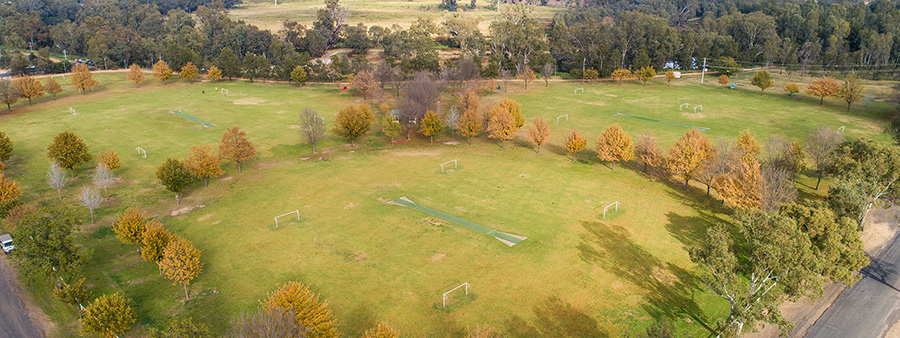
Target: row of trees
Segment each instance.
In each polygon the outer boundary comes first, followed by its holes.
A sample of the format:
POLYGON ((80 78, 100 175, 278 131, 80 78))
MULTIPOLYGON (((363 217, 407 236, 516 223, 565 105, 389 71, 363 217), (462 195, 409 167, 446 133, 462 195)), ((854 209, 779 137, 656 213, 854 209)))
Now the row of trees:
MULTIPOLYGON (((23 75, 12 80, 4 79, 0 79, 0 102, 7 105, 8 110, 11 110, 11 105, 16 103, 21 98, 27 99, 30 106, 33 102, 33 99, 39 98, 45 94, 50 94, 55 98, 57 94, 63 91, 62 86, 57 82, 55 78, 50 77, 43 83, 29 75, 23 75)), ((86 89, 94 87, 100 83, 94 79, 91 73, 85 65, 80 63, 74 68, 70 78, 70 84, 77 90, 83 93, 86 89)))
MULTIPOLYGON (((814 79, 809 83, 805 92, 809 95, 820 98, 820 105, 824 103, 824 99, 831 97, 837 98, 847 103, 847 110, 849 111, 852 104, 862 98, 864 89, 861 83, 861 79, 856 74, 851 74, 843 79, 841 82, 831 77, 825 77, 814 79)), ((765 71, 755 73, 750 83, 759 88, 762 94, 768 88, 774 87, 774 83, 769 72, 765 71)), ((792 96, 802 91, 796 82, 790 82, 782 89, 792 96)), ((728 75, 720 75, 718 79, 718 83, 724 86, 730 84, 728 75)))

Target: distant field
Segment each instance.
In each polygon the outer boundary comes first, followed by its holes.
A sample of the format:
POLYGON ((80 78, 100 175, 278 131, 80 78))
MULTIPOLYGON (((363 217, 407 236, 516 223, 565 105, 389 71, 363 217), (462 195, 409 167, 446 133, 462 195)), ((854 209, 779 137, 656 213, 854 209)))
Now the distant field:
MULTIPOLYGON (((659 78, 644 87, 637 82, 615 83, 533 82, 526 91, 518 81, 507 92, 484 95, 488 103, 507 95, 519 101, 529 125, 535 115, 551 120, 552 142, 539 154, 526 146, 524 130, 505 149, 479 138, 471 145, 443 134, 432 144, 420 139, 394 146, 377 130, 352 149, 344 140, 329 136, 316 156, 301 140, 296 125, 298 111, 310 105, 331 123, 338 108, 361 100, 326 84, 301 88, 281 84, 234 82, 163 85, 152 79, 137 89, 119 73, 98 75, 102 86, 84 96, 68 92, 55 101, 43 97, 33 108, 19 102, 14 113, 0 112, 0 127, 17 143, 7 174, 20 182, 27 202, 57 206, 56 193, 43 182, 47 164, 45 148, 55 134, 69 129, 85 139, 92 152, 113 148, 122 156, 121 182, 113 188, 107 205, 100 208, 97 225, 85 224, 78 241, 94 252, 86 276, 94 295, 120 290, 134 300, 141 328, 165 326, 172 318, 190 316, 210 324, 216 336, 222 333, 233 315, 253 309, 278 284, 295 279, 307 283, 330 303, 346 336, 355 337, 378 322, 387 322, 408 337, 460 337, 466 330, 485 323, 513 337, 540 337, 560 330, 592 337, 618 337, 649 325, 654 318, 671 317, 683 337, 708 336, 705 326, 727 312, 727 304, 709 295, 694 279, 686 247, 695 244, 711 223, 730 222, 717 201, 706 199, 698 185, 692 190, 641 174, 636 163, 612 169, 597 162, 593 150, 597 135, 613 122, 632 135, 651 128, 665 152, 686 128, 614 116, 619 113, 709 128, 705 134, 714 139, 733 139, 741 130, 750 129, 761 142, 773 134, 801 140, 815 126, 845 127, 849 138, 869 136, 886 141, 884 116, 895 108, 877 100, 865 111, 860 103, 850 112, 837 100, 827 100, 824 106, 803 94, 792 100, 775 87, 764 95, 744 85, 732 91, 710 82, 701 87, 693 77, 675 81, 670 88, 659 78), (121 244, 108 227, 127 206, 140 206, 179 235, 189 239, 203 252, 204 271, 190 288, 194 299, 182 304, 182 290, 163 279, 153 264, 142 261, 132 245, 121 244), (240 126, 257 146, 260 157, 240 174, 228 164, 226 176, 191 188, 181 206, 154 180, 154 169, 167 157, 184 158, 192 145, 217 144, 225 127, 240 126), (404 195, 422 205, 501 231, 529 237, 512 248, 491 237, 411 209, 383 203, 404 195), (571 161, 562 146, 565 134, 575 126, 588 138, 588 148, 571 161), (465 281, 471 283, 470 296, 454 295, 448 308, 441 307, 441 294, 465 281), (275 228, 272 217, 299 208, 303 219, 275 228), (620 200, 620 211, 603 220, 598 207, 620 200), (170 112, 176 109, 218 126, 207 128, 170 112), (458 158, 460 169, 441 174, 439 163, 458 158), (703 105, 703 112, 678 112, 679 104, 703 105), (214 87, 228 87, 231 96, 218 95, 214 87), (140 158, 133 148, 146 148, 148 157, 140 158), (570 119, 556 124, 556 116, 568 114, 570 119), (79 116, 68 115, 68 107, 76 107, 79 116)), ((54 302, 46 289, 35 288, 38 301, 61 326, 60 337, 77 333, 75 309, 54 302)), ((74 205, 76 190, 89 182, 89 165, 77 170, 78 178, 63 190, 63 204, 74 205)), ((796 183, 802 194, 812 194, 813 179, 802 175, 796 183)), ((888 83, 869 83, 883 93, 888 83)), ((747 73, 735 77, 747 84, 747 73)))
MULTIPOLYGON (((341 4, 349 9, 349 16, 348 23, 354 25, 361 22, 370 27, 376 25, 384 27, 391 27, 394 23, 407 28, 420 17, 432 18, 439 23, 443 17, 452 13, 438 8, 441 0, 420 0, 408 1, 386 0, 342 0, 341 4)), ((274 1, 246 1, 230 11, 231 18, 243 20, 262 29, 268 29, 275 32, 281 28, 281 23, 286 19, 295 20, 309 27, 316 19, 317 9, 324 8, 324 2, 319 0, 305 0, 301 1, 279 1, 278 7, 274 5, 274 1)), ((480 20, 479 28, 487 35, 489 23, 499 15, 485 0, 477 2, 477 10, 462 9, 463 6, 468 6, 470 2, 459 2, 460 9, 456 12, 464 16, 475 17, 480 20)), ((548 23, 555 13, 564 10, 559 7, 534 6, 534 16, 548 23)))

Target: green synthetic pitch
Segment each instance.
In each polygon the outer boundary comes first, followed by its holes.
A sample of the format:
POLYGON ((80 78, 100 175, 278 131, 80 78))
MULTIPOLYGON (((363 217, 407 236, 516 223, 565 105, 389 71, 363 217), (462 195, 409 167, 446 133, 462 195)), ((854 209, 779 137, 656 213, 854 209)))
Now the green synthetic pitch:
POLYGON ((510 246, 517 244, 526 239, 526 237, 513 235, 497 231, 471 222, 445 213, 422 206, 415 203, 405 197, 401 197, 390 202, 391 203, 412 208, 426 213, 464 226, 469 228, 492 236, 500 240, 510 246))
POLYGON ((199 123, 205 127, 209 127, 216 126, 215 124, 209 123, 194 117, 186 114, 179 110, 177 111, 169 111, 174 114, 179 115, 188 119, 196 122, 199 123))
POLYGON ((613 116, 617 116, 633 118, 643 120, 672 125, 677 126, 697 129, 703 131, 708 131, 710 128, 692 126, 676 123, 669 122, 653 119, 642 117, 618 113, 614 113, 613 116))

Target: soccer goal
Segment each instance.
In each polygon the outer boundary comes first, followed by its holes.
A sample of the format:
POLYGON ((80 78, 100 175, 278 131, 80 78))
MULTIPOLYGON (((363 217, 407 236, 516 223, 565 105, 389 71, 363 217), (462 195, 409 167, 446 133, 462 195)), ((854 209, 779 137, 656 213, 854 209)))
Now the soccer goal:
POLYGON ((702 105, 698 105, 698 106, 693 107, 694 113, 696 113, 698 108, 699 108, 701 112, 703 111, 703 107, 702 105))
POLYGON ((139 147, 136 147, 136 151, 139 152, 137 153, 143 156, 143 158, 145 158, 147 157, 146 152, 143 148, 139 147))
POLYGON ((287 216, 294 214, 296 214, 298 222, 300 219, 300 215, 299 210, 296 210, 274 217, 276 226, 277 229, 278 227, 278 219, 282 217, 287 216))
POLYGON ((603 216, 605 219, 607 211, 610 207, 614 207, 615 209, 613 210, 617 211, 618 209, 619 203, 620 202, 616 201, 604 207, 603 212, 603 216))
POLYGON ((579 88, 574 90, 574 95, 576 95, 580 92, 579 91, 583 94, 584 90, 583 88, 579 88))
POLYGON ((321 119, 323 124, 325 124, 325 118, 321 116, 317 115, 315 115, 317 119, 318 118, 321 119))
POLYGON ((451 164, 451 163, 454 164, 454 169, 458 169, 458 164, 457 159, 455 159, 441 164, 441 171, 443 174, 445 170, 445 166, 451 164))
POLYGON ((73 116, 76 116, 77 114, 75 109, 71 107, 69 108, 70 114, 71 112, 73 116))
POLYGON ((227 96, 228 94, 229 96, 229 92, 228 89, 222 88, 220 92, 222 94, 227 96))
POLYGON ((567 122, 568 122, 568 114, 563 114, 565 115, 561 115, 556 117, 557 121, 557 123, 560 123, 560 119, 564 117, 567 122))
POLYGON ((846 126, 842 126, 838 128, 838 130, 840 133, 844 133, 845 127, 846 126))
POLYGON ((465 287, 465 295, 468 295, 469 282, 466 282, 454 288, 449 291, 444 293, 442 299, 443 303, 443 307, 446 307, 446 302, 448 298, 448 295, 454 291, 459 289, 463 287, 465 287))
POLYGON ((688 103, 684 103, 680 105, 679 110, 680 111, 682 111, 683 108, 689 108, 689 104, 688 103))

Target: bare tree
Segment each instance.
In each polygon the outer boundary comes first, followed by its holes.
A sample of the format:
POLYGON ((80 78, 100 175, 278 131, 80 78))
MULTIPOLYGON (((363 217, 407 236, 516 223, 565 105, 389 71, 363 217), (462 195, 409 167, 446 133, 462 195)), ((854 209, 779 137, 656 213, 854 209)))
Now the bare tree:
POLYGON ((104 190, 104 195, 108 195, 107 190, 114 182, 114 175, 112 171, 104 164, 100 162, 96 168, 92 176, 94 185, 104 190))
POLYGON ((399 90, 402 83, 402 77, 397 67, 392 66, 386 62, 379 63, 374 72, 375 79, 379 84, 382 89, 384 89, 385 84, 390 83, 395 90, 396 95, 399 95, 399 90))
POLYGON ((94 218, 93 211, 100 205, 102 201, 102 197, 98 191, 92 187, 84 186, 81 191, 79 195, 79 201, 81 205, 87 207, 90 211, 92 223, 94 223, 94 218))
POLYGON ((703 166, 695 177, 696 180, 706 185, 707 189, 706 196, 710 195, 711 186, 716 178, 728 172, 732 164, 732 145, 729 141, 721 140, 717 142, 717 146, 714 150, 713 154, 706 160, 703 166))
POLYGON ((451 137, 454 137, 455 130, 460 118, 460 114, 456 107, 451 107, 450 111, 445 117, 445 123, 451 131, 451 137))
POLYGON ((50 168, 48 169, 47 176, 47 181, 49 185, 58 191, 58 197, 61 201, 61 189, 67 185, 67 174, 64 169, 60 166, 55 162, 51 162, 50 168))
POLYGON ((771 212, 777 212, 783 205, 791 202, 797 199, 798 192, 791 178, 791 172, 783 168, 772 166, 767 166, 762 169, 763 183, 761 201, 761 208, 766 211, 771 212))
POLYGON ((412 131, 418 128, 415 126, 421 121, 427 111, 435 111, 440 92, 438 84, 431 78, 427 72, 419 72, 414 77, 406 86, 405 97, 402 106, 402 111, 399 117, 400 122, 406 126, 407 134, 407 138, 410 139, 412 131))
POLYGON ((293 310, 277 307, 269 310, 265 310, 258 308, 255 312, 242 314, 231 321, 231 326, 226 337, 233 338, 271 338, 294 337, 304 337, 307 332, 298 321, 296 315, 293 310))
POLYGON ((462 57, 459 61, 457 74, 459 81, 463 82, 467 84, 468 81, 477 79, 479 75, 479 71, 477 66, 472 56, 465 56, 467 57, 462 57))
POLYGON ((818 190, 825 168, 832 161, 832 153, 840 144, 844 142, 844 135, 841 133, 829 127, 818 127, 811 132, 807 139, 805 151, 815 164, 818 175, 817 183, 815 189, 818 190))
POLYGON ((546 88, 549 84, 549 79, 553 74, 553 64, 548 62, 543 67, 541 73, 542 76, 545 81, 545 86, 546 88))
POLYGON ((316 153, 316 143, 325 135, 325 129, 324 118, 319 116, 316 111, 309 107, 305 107, 299 115, 300 123, 300 129, 307 142, 313 147, 313 153, 316 153))
POLYGON ((504 68, 505 69, 501 69, 499 73, 502 81, 503 81, 503 89, 504 91, 508 91, 508 84, 510 80, 511 80, 513 76, 511 72, 511 71, 508 70, 504 68))

